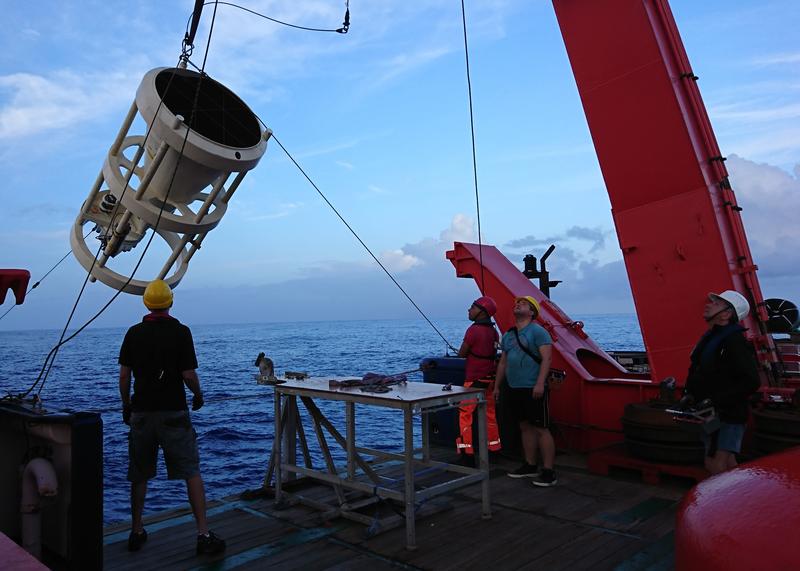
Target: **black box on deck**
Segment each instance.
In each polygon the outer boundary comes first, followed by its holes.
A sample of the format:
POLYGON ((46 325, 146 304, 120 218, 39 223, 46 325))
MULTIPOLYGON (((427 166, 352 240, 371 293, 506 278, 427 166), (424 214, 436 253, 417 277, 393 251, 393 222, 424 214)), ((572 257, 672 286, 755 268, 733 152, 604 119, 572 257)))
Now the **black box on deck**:
POLYGON ((58 480, 58 495, 44 502, 41 511, 41 541, 43 562, 52 569, 101 569, 103 565, 103 426, 100 414, 92 412, 58 411, 46 412, 23 405, 0 403, 0 448, 3 452, 3 461, 0 465, 0 530, 15 541, 21 541, 20 510, 20 474, 27 461, 33 457, 44 457, 52 463, 58 480))
MULTIPOLYGON (((448 384, 463 386, 465 375, 464 370, 466 359, 455 357, 424 358, 420 365, 423 370, 423 382, 444 385, 448 384)), ((458 408, 452 408, 424 415, 424 422, 428 423, 431 443, 455 447, 455 440, 459 433, 458 420, 458 408)))

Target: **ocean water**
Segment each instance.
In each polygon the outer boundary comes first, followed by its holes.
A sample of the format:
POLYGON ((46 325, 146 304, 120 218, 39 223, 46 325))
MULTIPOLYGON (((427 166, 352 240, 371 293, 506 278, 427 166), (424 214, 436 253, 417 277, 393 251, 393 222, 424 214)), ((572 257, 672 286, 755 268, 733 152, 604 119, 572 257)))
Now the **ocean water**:
MULTIPOLYGON (((255 383, 254 359, 261 350, 273 359, 278 375, 287 370, 308 372, 312 376, 360 376, 368 372, 391 374, 416 368, 423 358, 445 355, 445 344, 426 322, 425 321, 384 321, 314 322, 191 326, 199 363, 198 371, 206 398, 206 406, 191 415, 198 434, 202 471, 209 500, 261 486, 272 446, 273 422, 273 389, 255 383)), ((129 486, 127 480, 127 427, 122 422, 120 410, 117 356, 126 328, 87 329, 61 349, 41 395, 46 408, 100 411, 104 422, 104 518, 107 524, 129 518, 129 486)), ((23 392, 36 378, 47 354, 58 339, 60 330, 0 332, 0 394, 23 392)), ((357 434, 359 445, 399 452, 402 441, 402 417, 395 411, 357 406, 357 434)), ((584 315, 585 330, 606 350, 642 350, 643 344, 635 315, 584 315)), ((187 504, 183 482, 167 480, 163 462, 159 462, 158 476, 149 485, 146 513, 187 504)), ((436 325, 454 346, 458 346, 469 323, 464 319, 439 320, 436 325)), ((344 404, 320 401, 322 411, 344 433, 344 404)), ((310 428, 306 426, 315 466, 322 460, 310 428)), ((332 445, 335 460, 341 461, 344 454, 332 445)), ((409 375, 409 381, 422 381, 421 372, 409 375)))

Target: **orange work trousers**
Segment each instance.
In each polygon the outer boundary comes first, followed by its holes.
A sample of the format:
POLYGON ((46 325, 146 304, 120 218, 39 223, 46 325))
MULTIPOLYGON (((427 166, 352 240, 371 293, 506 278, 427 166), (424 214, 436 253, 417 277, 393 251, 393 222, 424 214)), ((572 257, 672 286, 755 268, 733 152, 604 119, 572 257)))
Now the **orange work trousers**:
MULTIPOLYGON (((501 450, 501 443, 496 416, 495 400, 493 395, 494 379, 487 380, 467 381, 463 384, 465 388, 470 388, 474 385, 478 388, 484 388, 486 403, 488 450, 493 451, 501 450)), ((459 407, 459 419, 460 435, 456 439, 456 447, 458 452, 470 455, 474 454, 472 425, 473 421, 473 414, 477 407, 477 401, 468 401, 459 407)))

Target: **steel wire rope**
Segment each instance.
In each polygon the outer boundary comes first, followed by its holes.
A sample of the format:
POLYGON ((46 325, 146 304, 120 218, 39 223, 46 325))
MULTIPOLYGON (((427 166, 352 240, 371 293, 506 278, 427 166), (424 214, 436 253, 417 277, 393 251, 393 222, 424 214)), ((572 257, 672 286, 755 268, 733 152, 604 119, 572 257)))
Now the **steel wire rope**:
POLYGON ((485 295, 485 285, 481 226, 480 207, 478 184, 476 145, 474 122, 473 103, 469 59, 468 40, 464 0, 461 0, 461 4, 464 44, 466 75, 468 94, 470 121, 473 171, 477 218, 477 225, 479 249, 479 261, 481 276, 479 287, 481 295, 485 295))
MULTIPOLYGON (((444 336, 406 291, 391 273, 377 257, 316 184, 275 135, 273 131, 271 136, 290 160, 297 168, 320 196, 336 215, 372 258, 398 288, 408 300, 445 343, 448 348, 455 351, 456 349, 444 336)), ((267 128, 266 124, 257 116, 258 120, 267 128)))
MULTIPOLYGON (((203 6, 210 4, 230 6, 241 10, 275 23, 300 30, 316 32, 334 32, 342 34, 348 33, 350 24, 349 0, 345 1, 346 10, 343 23, 341 27, 334 29, 328 29, 307 27, 293 24, 270 17, 256 11, 234 3, 222 1, 216 2, 205 2, 203 6)), ((194 13, 191 13, 186 28, 188 33, 190 22, 194 13)))
MULTIPOLYGON (((44 279, 48 277, 50 273, 56 269, 72 252, 71 248, 57 263, 53 266, 37 281, 26 291, 25 295, 27 296, 35 289, 39 286, 44 279)), ((5 317, 18 305, 14 304, 5 312, 0 316, 0 321, 5 317)), ((84 235, 84 240, 95 230, 93 229, 84 235)))
MULTIPOLYGON (((191 113, 184 138, 168 188, 150 237, 143 251, 126 282, 97 313, 65 340, 64 336, 90 277, 100 251, 95 254, 95 258, 85 280, 63 330, 59 341, 48 354, 38 377, 27 391, 18 397, 23 398, 33 391, 37 384, 41 383, 36 395, 36 400, 40 402, 40 395, 55 361, 59 348, 78 335, 104 312, 119 296, 130 282, 141 264, 157 232, 158 227, 184 153, 185 146, 197 111, 199 95, 211 41, 217 10, 216 2, 212 18, 200 75, 196 89, 191 113)), ((155 117, 163 104, 164 98, 166 91, 160 100, 155 117)), ((146 133, 144 145, 147 137, 151 131, 153 125, 150 125, 146 133)), ((170 78, 170 84, 175 75, 174 71, 170 78)), ((128 187, 129 178, 124 191, 128 187)), ((181 54, 181 60, 186 52, 181 54)), ((136 165, 131 165, 133 170, 136 165)), ((121 204, 121 199, 117 204, 121 204)))

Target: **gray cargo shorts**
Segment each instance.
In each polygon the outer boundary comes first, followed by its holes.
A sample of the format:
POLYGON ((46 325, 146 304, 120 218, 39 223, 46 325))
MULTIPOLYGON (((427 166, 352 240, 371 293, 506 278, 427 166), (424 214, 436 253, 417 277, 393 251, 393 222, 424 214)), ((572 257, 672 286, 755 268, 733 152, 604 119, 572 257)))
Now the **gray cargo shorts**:
POLYGON ((188 411, 148 411, 132 413, 130 422, 129 445, 129 465, 127 479, 132 482, 140 482, 155 477, 158 449, 162 447, 169 480, 179 479, 186 480, 200 473, 199 464, 199 457, 196 440, 196 433, 191 423, 188 411))

